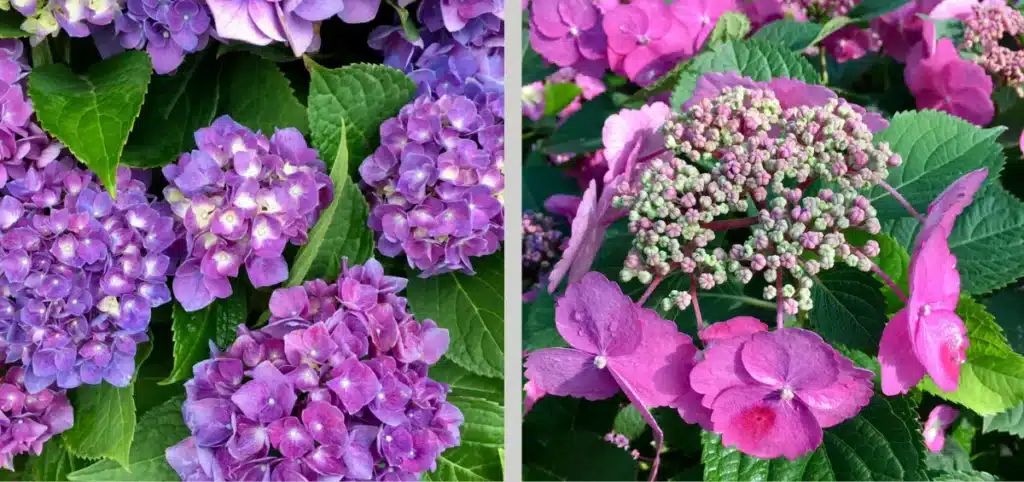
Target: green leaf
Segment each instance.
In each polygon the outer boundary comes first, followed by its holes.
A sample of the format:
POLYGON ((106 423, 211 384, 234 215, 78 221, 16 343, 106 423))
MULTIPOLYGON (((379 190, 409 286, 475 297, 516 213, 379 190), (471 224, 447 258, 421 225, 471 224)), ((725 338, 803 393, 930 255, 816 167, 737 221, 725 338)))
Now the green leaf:
POLYGON ((630 439, 638 438, 647 428, 647 424, 638 410, 632 404, 628 404, 617 413, 613 424, 613 428, 616 433, 621 434, 630 439))
MULTIPOLYGON (((906 249, 902 246, 890 235, 883 233, 872 235, 864 231, 851 229, 844 232, 844 236, 848 242, 857 247, 863 247, 868 240, 874 240, 879 244, 880 254, 873 260, 880 270, 886 274, 901 290, 904 295, 909 294, 908 279, 908 272, 910 264, 910 256, 906 249)), ((875 274, 875 278, 882 283, 882 290, 886 300, 886 313, 894 313, 903 307, 904 303, 881 277, 875 274)))
POLYGON ((541 81, 558 70, 558 67, 545 61, 532 47, 529 37, 529 32, 524 24, 522 39, 522 85, 524 86, 541 81))
POLYGON ((627 452, 603 440, 602 435, 592 433, 573 431, 562 431, 553 435, 545 451, 531 461, 527 468, 536 473, 541 480, 606 480, 615 481, 636 480, 637 464, 627 452))
POLYGON ((499 379, 480 376, 462 368, 447 358, 444 358, 436 364, 430 367, 430 377, 436 381, 448 384, 451 389, 449 396, 463 398, 476 398, 499 404, 504 404, 504 390, 503 381, 499 379))
POLYGON ((714 45, 725 42, 735 40, 741 40, 751 31, 751 23, 748 17, 742 13, 731 11, 725 11, 719 18, 713 30, 708 38, 707 45, 714 45))
POLYGON ((876 354, 882 331, 887 321, 885 310, 885 300, 881 290, 881 284, 870 274, 851 268, 837 266, 833 269, 820 272, 812 289, 813 308, 809 313, 809 318, 812 325, 821 336, 832 343, 842 344, 870 354, 876 354))
POLYGON ((965 363, 961 366, 960 383, 956 392, 942 392, 928 376, 919 384, 920 388, 941 398, 963 405, 983 416, 996 414, 1017 406, 1024 401, 1024 357, 1012 351, 994 317, 985 310, 984 306, 965 296, 958 302, 957 313, 966 325, 970 342, 965 363))
POLYGON ((189 56, 173 75, 156 75, 145 97, 151 101, 145 103, 125 148, 122 163, 133 167, 144 168, 160 167, 174 161, 178 155, 195 148, 194 135, 195 131, 211 124, 217 113, 220 90, 218 79, 221 71, 211 50, 206 50, 198 54, 189 56))
POLYGON ((996 321, 1003 329, 1013 350, 1018 353, 1024 354, 1024 299, 1018 289, 1008 289, 995 294, 984 301, 985 306, 990 313, 995 316, 996 321))
POLYGON ((824 430, 823 444, 811 453, 792 461, 782 458, 767 460, 744 455, 735 449, 722 446, 720 435, 708 432, 702 433, 703 453, 701 459, 705 466, 704 481, 761 480, 786 481, 821 480, 858 480, 865 481, 924 480, 923 466, 924 446, 919 423, 914 408, 907 399, 876 397, 854 417, 837 426, 824 430))
POLYGON ((495 449, 487 447, 471 446, 460 446, 443 452, 437 459, 437 469, 433 472, 422 473, 423 480, 440 482, 463 481, 479 481, 502 480, 503 476, 503 449, 495 449))
POLYGON ((340 147, 332 164, 330 176, 334 186, 335 197, 329 206, 322 212, 318 221, 308 233, 308 242, 299 249, 290 267, 289 277, 285 286, 296 286, 308 280, 317 279, 336 279, 339 273, 330 269, 333 260, 348 257, 350 263, 363 263, 373 254, 374 240, 373 234, 367 226, 369 208, 364 197, 347 173, 349 163, 344 119, 340 119, 340 147))
POLYGON ((504 363, 503 349, 504 345, 504 281, 503 252, 499 252, 492 255, 474 260, 475 276, 462 273, 447 273, 425 278, 410 277, 406 294, 410 309, 419 320, 434 319, 440 327, 448 329, 451 342, 446 356, 461 367, 479 375, 502 379, 504 363))
POLYGON ((417 42, 420 38, 418 27, 411 18, 407 9, 396 4, 394 0, 386 0, 389 5, 395 10, 403 29, 404 34, 407 40, 411 42, 417 42))
POLYGON ((337 69, 328 69, 308 61, 311 78, 308 115, 314 146, 319 150, 322 160, 332 161, 336 158, 340 140, 339 126, 344 118, 349 159, 356 160, 350 164, 349 174, 353 174, 359 164, 379 146, 379 127, 386 120, 397 115, 400 109, 415 96, 416 85, 401 71, 382 65, 356 64, 337 69))
MULTIPOLYGON (((982 129, 966 121, 943 112, 927 110, 897 114, 892 120, 889 127, 875 135, 876 143, 887 142, 894 152, 902 155, 902 165, 890 169, 886 182, 902 195, 918 212, 925 212, 928 206, 950 184, 967 172, 984 167, 989 168, 989 183, 994 182, 1006 161, 1002 149, 996 141, 1003 128, 982 129)), ((883 188, 876 187, 868 195, 881 221, 910 216, 905 208, 883 188)))
POLYGON ((848 14, 848 16, 859 21, 869 20, 895 10, 899 8, 911 0, 861 0, 848 14))
POLYGON ((605 119, 619 110, 610 93, 605 93, 583 104, 580 110, 569 116, 566 120, 547 140, 544 144, 544 151, 550 154, 581 153, 595 151, 602 147, 602 131, 605 119))
POLYGON ((1005 432, 1018 437, 1024 438, 1024 403, 1005 411, 994 415, 985 416, 983 420, 983 433, 987 433, 995 431, 1005 432))
POLYGON ((503 476, 502 464, 504 441, 504 410, 500 403, 478 398, 459 396, 453 394, 448 396, 448 401, 458 407, 466 419, 460 429, 461 440, 459 446, 445 451, 437 460, 437 471, 423 474, 425 480, 454 481, 502 480, 503 476))
POLYGON ((582 93, 582 88, 574 83, 552 83, 546 85, 544 89, 545 99, 545 115, 556 115, 572 103, 574 99, 582 93))
POLYGON ((136 427, 136 416, 133 396, 134 385, 119 388, 106 383, 96 385, 82 385, 69 393, 75 412, 74 425, 61 436, 68 451, 75 456, 90 460, 102 458, 109 459, 123 467, 127 467, 130 461, 129 454, 136 427))
POLYGON ((980 471, 971 470, 967 471, 943 472, 931 474, 931 480, 936 482, 940 481, 959 482, 984 482, 997 481, 999 479, 991 474, 980 471))
POLYGON ((225 43, 220 43, 216 51, 216 57, 219 58, 227 54, 238 52, 245 52, 278 63, 298 61, 300 59, 295 56, 290 47, 283 43, 273 43, 268 45, 262 46, 251 44, 245 42, 232 40, 225 43))
POLYGON ((298 100, 288 80, 273 61, 250 54, 236 53, 227 56, 222 70, 221 81, 220 111, 232 117, 235 121, 252 129, 261 131, 268 136, 272 135, 276 129, 295 128, 304 134, 310 133, 305 108, 298 100))
MULTIPOLYGON (((1001 186, 991 185, 977 193, 974 201, 959 218, 949 241, 949 246, 958 260, 958 268, 962 279, 963 289, 967 294, 976 295, 984 294, 1003 287, 1015 281, 1024 273, 1024 204, 1001 186)), ((990 171, 990 180, 996 176, 990 171)))
POLYGON ((69 454, 59 438, 54 437, 44 445, 42 453, 38 455, 32 454, 31 452, 18 456, 15 460, 16 471, 0 470, 0 480, 7 481, 57 481, 66 480, 68 474, 75 470, 76 465, 79 461, 69 454))
POLYGON ((189 431, 183 422, 181 410, 182 398, 173 398, 143 414, 136 430, 130 453, 128 466, 123 467, 109 460, 100 461, 70 474, 67 479, 74 481, 174 481, 179 480, 177 473, 167 464, 164 451, 189 436, 189 431))
POLYGON ((810 22, 802 22, 790 19, 782 19, 770 23, 762 27, 754 34, 752 38, 775 44, 786 46, 791 50, 798 51, 805 49, 812 44, 822 29, 822 25, 810 22))
POLYGON ((149 56, 142 51, 128 51, 93 65, 85 75, 76 75, 66 65, 54 64, 34 68, 29 75, 29 93, 38 119, 43 128, 60 140, 75 156, 97 174, 112 196, 116 196, 116 172, 130 131, 141 110, 152 72, 149 56))
POLYGON ((247 315, 247 297, 244 289, 236 284, 230 297, 216 300, 208 306, 195 312, 187 312, 179 303, 175 303, 173 315, 174 365, 170 375, 159 384, 168 385, 191 377, 193 365, 210 357, 209 341, 214 339, 217 333, 225 330, 229 327, 233 330, 240 324, 244 323, 247 315))
POLYGON ((532 302, 524 305, 525 318, 523 322, 523 350, 532 351, 544 348, 557 347, 565 347, 566 343, 557 330, 555 323, 555 298, 545 290, 541 290, 532 302))
POLYGON ((0 39, 23 38, 28 37, 29 33, 22 30, 20 26, 26 18, 15 10, 11 9, 12 10, 0 11, 0 39))
POLYGON ((786 77, 810 83, 818 83, 819 74, 803 55, 792 51, 785 45, 771 43, 758 39, 727 42, 716 46, 692 59, 689 67, 682 76, 672 95, 671 106, 678 107, 691 97, 697 77, 701 74, 709 72, 736 72, 757 81, 765 81, 778 77, 786 77))
POLYGON ((547 198, 555 194, 561 194, 578 193, 579 188, 577 182, 565 174, 564 170, 554 166, 546 160, 546 156, 537 150, 529 155, 523 168, 523 178, 524 182, 522 187, 523 199, 522 207, 524 211, 545 212, 544 203, 547 198))

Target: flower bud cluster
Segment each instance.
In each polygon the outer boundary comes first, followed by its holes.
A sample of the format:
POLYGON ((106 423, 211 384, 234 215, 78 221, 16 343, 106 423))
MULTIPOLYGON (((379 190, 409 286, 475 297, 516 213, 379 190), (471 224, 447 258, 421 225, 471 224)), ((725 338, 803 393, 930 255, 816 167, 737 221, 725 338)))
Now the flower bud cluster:
MULTIPOLYGON (((630 209, 629 228, 636 238, 621 275, 624 280, 636 278, 645 283, 676 269, 691 275, 699 288, 707 291, 732 279, 747 284, 758 274, 767 282, 763 298, 780 302, 788 313, 811 309, 812 276, 839 263, 870 270, 870 256, 877 255, 877 244, 861 250, 847 243, 842 231, 855 228, 876 234, 880 229, 876 211, 858 191, 869 188, 887 176, 887 169, 901 162, 886 144, 876 146, 860 112, 842 99, 832 99, 817 106, 798 105, 784 110, 772 90, 738 86, 723 88, 717 96, 704 98, 665 124, 666 146, 677 155, 672 160, 653 159, 633 185, 620 185, 616 205, 630 209), (750 227, 750 237, 728 249, 716 245, 716 231, 750 227), (808 188, 817 181, 829 187, 812 194, 808 188)), ((686 308, 692 300, 689 293, 675 292, 664 303, 686 308)))
POLYGON ((541 287, 541 280, 546 279, 552 268, 567 247, 568 239, 561 231, 557 230, 555 220, 546 214, 527 211, 523 215, 522 225, 523 229, 522 257, 523 261, 523 294, 529 293, 541 287))
POLYGON ((42 452, 44 444, 54 436, 70 428, 74 421, 74 413, 64 390, 45 389, 35 393, 28 392, 24 384, 24 368, 19 366, 3 367, 5 372, 0 387, 0 467, 14 471, 14 456, 26 453, 38 455, 42 452))
POLYGON ((333 200, 333 184, 315 150, 309 147, 302 135, 294 128, 277 130, 270 139, 239 124, 225 115, 194 134, 198 149, 181 155, 177 162, 164 167, 163 172, 169 184, 164 190, 164 195, 176 216, 185 224, 188 252, 186 258, 175 274, 173 287, 175 296, 189 312, 211 304, 215 298, 227 298, 232 292, 229 278, 237 276, 243 264, 254 287, 272 286, 285 280, 288 275, 288 267, 283 255, 286 244, 302 245, 307 242, 309 229, 317 222, 321 211, 333 200))
POLYGON ((974 6, 972 15, 965 20, 964 48, 979 53, 977 61, 988 73, 994 76, 1006 85, 1015 88, 1020 96, 1024 96, 1024 51, 1015 50, 1001 45, 1001 40, 1006 37, 1018 38, 1024 31, 1024 14, 1005 4, 986 4, 974 6))
POLYGON ((445 450, 458 445, 463 417, 458 408, 446 401, 450 386, 429 379, 428 370, 448 348, 448 333, 428 320, 421 324, 405 311, 406 299, 397 295, 405 287, 406 279, 385 276, 381 265, 372 259, 363 266, 344 267, 341 278, 332 285, 318 279, 297 287, 277 290, 269 302, 273 316, 266 328, 253 332, 240 325, 236 341, 225 351, 195 365, 194 378, 185 383, 187 397, 182 410, 191 436, 165 451, 169 463, 185 481, 228 480, 416 480, 422 472, 436 469, 436 458, 445 450))

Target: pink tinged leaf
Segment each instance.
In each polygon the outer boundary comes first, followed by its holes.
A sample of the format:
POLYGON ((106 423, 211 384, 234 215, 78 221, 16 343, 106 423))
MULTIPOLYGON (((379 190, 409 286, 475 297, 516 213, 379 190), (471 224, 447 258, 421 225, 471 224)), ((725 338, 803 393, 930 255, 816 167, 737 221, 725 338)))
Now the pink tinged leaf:
POLYGON ((534 351, 527 357, 525 377, 528 381, 528 394, 532 387, 541 393, 559 396, 570 396, 592 400, 601 400, 615 395, 619 391, 619 387, 606 368, 607 360, 599 358, 592 354, 568 348, 549 348, 534 351))
POLYGON ((823 435, 822 429, 809 409, 796 398, 769 399, 776 391, 766 387, 736 387, 723 392, 715 401, 712 417, 715 432, 722 433, 722 445, 735 447, 743 453, 762 458, 775 458, 781 456, 793 460, 815 449, 821 444, 823 435))
POLYGON ((963 322, 953 311, 933 311, 927 316, 921 316, 914 340, 914 351, 937 386, 948 393, 958 389, 961 366, 966 360, 966 351, 969 344, 966 328, 963 322))
POLYGON ((557 301, 555 321, 559 333, 573 348, 593 354, 612 356, 633 353, 641 343, 642 328, 639 318, 639 308, 621 290, 618 284, 608 280, 603 274, 593 272, 586 274, 581 282, 569 286, 564 296, 557 301))
POLYGON ((613 369, 619 378, 628 380, 636 394, 650 407, 675 406, 679 398, 687 395, 693 391, 687 382, 692 367, 696 349, 687 335, 679 332, 677 327, 673 322, 661 319, 655 311, 643 309, 641 313, 641 343, 633 352, 624 355, 608 357, 608 366, 613 369))
POLYGON ((878 356, 881 368, 881 383, 883 393, 888 396, 893 396, 907 392, 923 378, 925 369, 914 353, 909 327, 909 319, 906 308, 893 316, 883 331, 878 356))

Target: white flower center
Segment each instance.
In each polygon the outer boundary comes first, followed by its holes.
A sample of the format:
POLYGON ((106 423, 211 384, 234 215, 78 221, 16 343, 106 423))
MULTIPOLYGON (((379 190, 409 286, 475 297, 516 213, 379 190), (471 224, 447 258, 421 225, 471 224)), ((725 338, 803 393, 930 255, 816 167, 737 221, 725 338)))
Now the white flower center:
POLYGON ((607 365, 607 357, 603 355, 599 355, 594 358, 593 362, 595 367, 599 369, 604 369, 607 365))

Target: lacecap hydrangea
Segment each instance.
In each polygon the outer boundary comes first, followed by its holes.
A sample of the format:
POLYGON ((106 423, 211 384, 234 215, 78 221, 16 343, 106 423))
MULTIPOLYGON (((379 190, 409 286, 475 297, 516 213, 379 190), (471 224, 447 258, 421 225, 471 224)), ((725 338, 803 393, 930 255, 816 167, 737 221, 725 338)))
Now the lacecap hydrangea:
POLYGON ((460 443, 459 428, 463 420, 460 410, 445 400, 450 387, 429 378, 428 368, 438 361, 448 346, 448 333, 429 320, 419 323, 406 310, 406 299, 398 295, 407 280, 384 275, 383 267, 373 259, 362 266, 348 266, 345 259, 341 278, 333 285, 317 279, 300 286, 275 291, 270 302, 271 318, 267 327, 255 332, 240 326, 238 337, 227 350, 195 365, 194 378, 185 383, 187 398, 182 411, 191 436, 166 451, 168 462, 184 480, 304 480, 344 478, 354 480, 409 480, 435 468, 437 455, 460 443))
POLYGON ((24 368, 19 366, 6 366, 0 369, 5 372, 0 384, 0 467, 14 471, 13 458, 24 453, 39 455, 42 451, 45 443, 54 436, 70 428, 75 420, 73 410, 64 390, 45 389, 36 393, 28 393, 24 384, 24 368))
POLYGON ((185 225, 188 254, 175 274, 173 286, 175 296, 187 311, 199 310, 219 298, 226 298, 233 292, 229 278, 237 276, 243 264, 254 287, 271 286, 286 280, 289 269, 282 253, 287 244, 302 245, 308 241, 308 232, 318 219, 320 212, 333 200, 333 186, 317 153, 295 128, 279 129, 269 139, 261 133, 253 131, 224 116, 194 134, 198 149, 181 155, 177 162, 164 167, 163 172, 169 183, 164 194, 174 213, 185 225))

